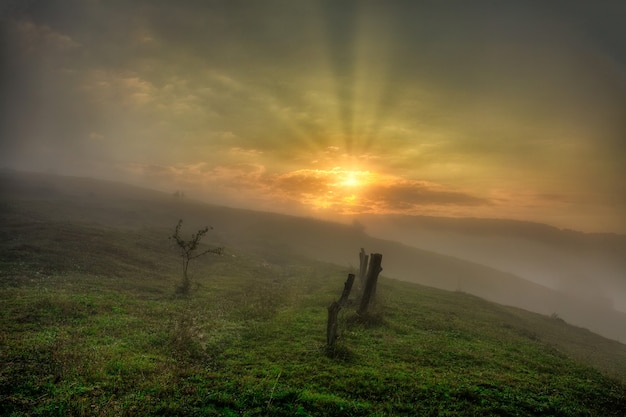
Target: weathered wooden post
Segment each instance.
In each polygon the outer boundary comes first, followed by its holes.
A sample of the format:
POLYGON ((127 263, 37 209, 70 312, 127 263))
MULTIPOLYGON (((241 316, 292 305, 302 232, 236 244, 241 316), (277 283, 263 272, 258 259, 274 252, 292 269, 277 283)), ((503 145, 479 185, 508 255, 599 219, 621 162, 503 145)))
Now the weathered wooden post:
POLYGON ((337 301, 333 301, 328 308, 327 336, 327 348, 330 349, 334 346, 337 336, 337 327, 338 329, 337 318, 338 314, 341 307, 337 301))
POLYGON ((361 248, 359 255, 360 264, 359 269, 359 283, 358 288, 359 292, 359 296, 361 296, 364 290, 365 285, 365 281, 367 273, 367 269, 369 257, 365 252, 364 248, 361 248))
POLYGON ((349 274, 340 298, 339 301, 333 301, 328 308, 327 337, 327 349, 332 349, 333 348, 337 338, 338 321, 338 314, 341 308, 347 303, 351 289, 355 279, 355 274, 349 274))
POLYGON ((355 274, 348 274, 348 278, 346 282, 344 284, 344 288, 342 292, 342 294, 339 301, 339 305, 342 307, 347 303, 355 278, 355 274))
POLYGON ((382 270, 381 264, 382 260, 382 254, 373 253, 370 258, 369 268, 365 288, 361 300, 360 307, 358 311, 358 315, 363 315, 367 313, 368 308, 370 301, 373 297, 376 291, 376 288, 378 276, 382 270))

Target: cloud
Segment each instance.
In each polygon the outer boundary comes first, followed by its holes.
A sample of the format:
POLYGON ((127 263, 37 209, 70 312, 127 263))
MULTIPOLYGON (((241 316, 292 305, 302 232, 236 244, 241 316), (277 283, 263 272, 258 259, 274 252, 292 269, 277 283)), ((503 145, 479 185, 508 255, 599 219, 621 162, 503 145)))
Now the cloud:
POLYGON ((341 214, 374 213, 380 214, 395 213, 413 214, 437 208, 445 207, 449 210, 489 206, 495 204, 488 199, 449 189, 440 185, 423 181, 411 181, 387 175, 382 175, 367 171, 353 171, 337 168, 327 170, 317 169, 305 169, 281 173, 270 173, 263 165, 252 163, 238 163, 212 166, 203 162, 191 164, 166 165, 134 164, 129 167, 134 176, 142 177, 145 182, 166 185, 167 189, 185 189, 208 198, 210 193, 218 192, 220 196, 228 201, 236 200, 242 192, 258 201, 263 201, 266 209, 279 202, 298 205, 302 211, 319 210, 341 214))
POLYGON ((57 31, 46 25, 39 25, 28 19, 14 22, 14 29, 19 39, 23 52, 39 54, 45 53, 51 49, 61 52, 68 51, 81 46, 81 44, 68 35, 57 31))
POLYGON ((229 152, 236 158, 255 158, 260 157, 264 152, 256 149, 249 149, 238 147, 232 147, 234 148, 230 148, 229 152))
POLYGON ((367 171, 355 171, 336 168, 330 170, 310 169, 299 170, 271 177, 265 179, 268 189, 278 196, 287 199, 296 200, 303 204, 319 208, 330 209, 344 213, 352 213, 365 212, 381 214, 396 213, 414 213, 425 207, 439 207, 444 206, 462 208, 491 206, 493 202, 485 198, 454 190, 429 182, 402 179, 394 176, 377 174, 367 171))
POLYGON ((136 108, 146 105, 155 101, 159 92, 156 86, 150 82, 142 78, 134 72, 130 71, 118 71, 99 69, 89 71, 85 74, 82 86, 83 91, 91 98, 92 102, 101 103, 111 106, 120 106, 136 108))
POLYGON ((260 183, 260 179, 265 172, 265 168, 259 165, 238 163, 239 164, 212 166, 204 162, 198 162, 190 164, 164 165, 135 163, 127 166, 128 171, 140 176, 149 181, 155 180, 159 183, 180 184, 185 184, 191 187, 196 188, 206 185, 218 185, 224 188, 230 188, 234 190, 245 188, 255 187, 260 183))
POLYGON ((406 180, 398 179, 389 184, 379 185, 375 185, 368 189, 365 198, 371 201, 377 201, 390 211, 403 210, 421 206, 435 205, 440 206, 480 206, 491 205, 490 200, 472 195, 468 193, 457 191, 447 189, 439 185, 422 181, 406 180))
POLYGON ((21 168, 36 169, 44 163, 68 172, 97 164, 126 179, 115 167, 134 165, 133 178, 155 187, 195 187, 264 201, 294 204, 340 211, 463 213, 530 216, 550 208, 591 213, 607 204, 623 214, 625 166, 623 162, 626 94, 623 11, 615 2, 539 3, 491 5, 481 1, 456 7, 418 2, 362 2, 354 7, 333 2, 290 2, 270 0, 241 5, 236 2, 156 2, 144 0, 121 2, 48 0, 45 4, 27 2, 7 20, 1 60, 3 66, 0 162, 21 168), (357 188, 341 176, 369 171, 371 177, 357 188))
POLYGON ((331 191, 331 175, 328 171, 307 169, 308 170, 300 170, 276 176, 266 179, 266 181, 275 193, 287 198, 299 200, 304 196, 310 196, 314 195, 321 196, 325 195, 331 191))

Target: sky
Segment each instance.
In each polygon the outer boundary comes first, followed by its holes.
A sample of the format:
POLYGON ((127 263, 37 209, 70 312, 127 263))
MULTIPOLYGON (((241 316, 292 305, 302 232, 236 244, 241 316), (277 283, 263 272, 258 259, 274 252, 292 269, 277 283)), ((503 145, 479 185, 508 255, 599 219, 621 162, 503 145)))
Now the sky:
POLYGON ((225 205, 340 220, 364 214, 388 214, 504 218, 537 221, 575 230, 626 233, 626 2, 619 0, 432 1, 194 0, 5 0, 0 7, 0 167, 122 181, 225 205))

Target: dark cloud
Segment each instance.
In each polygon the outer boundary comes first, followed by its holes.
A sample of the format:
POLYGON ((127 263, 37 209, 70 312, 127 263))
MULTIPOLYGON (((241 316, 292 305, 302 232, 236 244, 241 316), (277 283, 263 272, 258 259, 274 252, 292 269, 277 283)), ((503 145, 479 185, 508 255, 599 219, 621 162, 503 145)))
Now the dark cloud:
POLYGON ((489 200, 471 195, 467 193, 447 190, 437 185, 413 181, 398 181, 397 183, 386 185, 376 185, 367 189, 365 196, 368 200, 375 201, 379 201, 386 207, 390 209, 406 209, 414 206, 431 205, 476 206, 482 206, 491 204, 489 200))
POLYGON ((329 191, 329 179, 322 175, 308 174, 299 173, 289 173, 270 180, 271 185, 281 192, 296 198, 304 194, 323 195, 329 191))

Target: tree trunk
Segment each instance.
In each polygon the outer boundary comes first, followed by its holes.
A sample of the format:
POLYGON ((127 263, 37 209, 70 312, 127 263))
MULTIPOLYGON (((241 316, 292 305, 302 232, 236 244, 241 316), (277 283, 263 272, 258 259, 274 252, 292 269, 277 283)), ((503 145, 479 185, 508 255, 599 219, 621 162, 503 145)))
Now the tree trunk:
POLYGON ((181 292, 184 294, 188 294, 190 289, 190 281, 188 275, 188 269, 189 259, 184 259, 183 262, 183 278, 181 288, 181 292))

